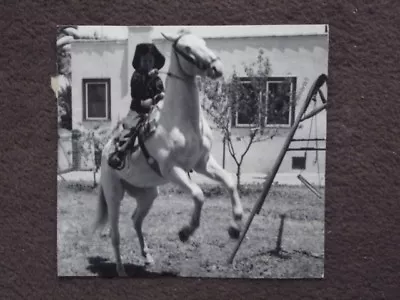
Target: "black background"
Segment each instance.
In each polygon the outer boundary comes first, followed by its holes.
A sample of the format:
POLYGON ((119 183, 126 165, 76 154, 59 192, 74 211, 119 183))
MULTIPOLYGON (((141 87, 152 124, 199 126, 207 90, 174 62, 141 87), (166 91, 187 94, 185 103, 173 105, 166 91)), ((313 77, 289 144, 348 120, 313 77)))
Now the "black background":
POLYGON ((105 1, 13 1, 2 0, 0 6, 0 124, 1 131, 0 176, 0 299, 229 299, 358 299, 394 299, 400 294, 398 272, 400 268, 399 250, 400 238, 399 202, 400 190, 397 186, 400 176, 400 97, 399 93, 400 71, 400 5, 395 1, 271 1, 228 1, 221 0, 187 1, 105 1), (205 280, 172 278, 156 279, 103 279, 97 278, 57 279, 56 225, 57 111, 53 93, 50 88, 50 77, 55 71, 55 56, 56 24, 90 25, 178 25, 279 24, 328 23, 330 27, 330 40, 328 97, 332 106, 328 112, 325 278, 321 280, 205 280))

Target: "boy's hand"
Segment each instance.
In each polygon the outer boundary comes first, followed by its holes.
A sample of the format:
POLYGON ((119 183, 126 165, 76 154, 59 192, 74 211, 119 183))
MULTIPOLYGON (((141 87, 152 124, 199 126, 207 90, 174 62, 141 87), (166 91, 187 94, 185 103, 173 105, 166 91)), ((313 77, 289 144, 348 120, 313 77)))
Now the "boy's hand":
POLYGON ((148 74, 149 76, 154 77, 158 76, 158 69, 154 68, 156 69, 152 69, 148 74))
POLYGON ((148 99, 142 101, 142 106, 146 108, 150 108, 153 102, 153 99, 152 98, 148 98, 148 99))
POLYGON ((160 93, 153 98, 153 105, 154 105, 156 104, 164 98, 165 94, 166 93, 162 92, 160 93))

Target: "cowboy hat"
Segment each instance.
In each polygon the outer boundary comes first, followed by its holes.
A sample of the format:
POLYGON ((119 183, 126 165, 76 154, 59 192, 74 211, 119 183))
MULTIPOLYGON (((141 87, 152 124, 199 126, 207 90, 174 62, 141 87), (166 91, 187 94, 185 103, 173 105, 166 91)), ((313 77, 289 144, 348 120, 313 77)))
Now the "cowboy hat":
POLYGON ((153 43, 141 43, 136 46, 134 57, 132 61, 132 65, 134 69, 136 69, 140 68, 140 57, 147 54, 147 53, 151 53, 154 57, 155 61, 154 64, 154 68, 160 69, 164 66, 165 62, 165 58, 153 43))

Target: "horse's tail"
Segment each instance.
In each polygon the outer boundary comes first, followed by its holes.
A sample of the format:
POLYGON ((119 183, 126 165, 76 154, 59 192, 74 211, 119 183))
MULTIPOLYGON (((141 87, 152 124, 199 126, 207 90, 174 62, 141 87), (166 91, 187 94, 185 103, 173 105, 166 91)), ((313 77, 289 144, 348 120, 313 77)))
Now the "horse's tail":
POLYGON ((97 208, 97 212, 96 219, 93 226, 93 233, 95 233, 99 228, 103 228, 107 222, 108 216, 108 209, 103 189, 104 188, 100 185, 98 197, 97 208))

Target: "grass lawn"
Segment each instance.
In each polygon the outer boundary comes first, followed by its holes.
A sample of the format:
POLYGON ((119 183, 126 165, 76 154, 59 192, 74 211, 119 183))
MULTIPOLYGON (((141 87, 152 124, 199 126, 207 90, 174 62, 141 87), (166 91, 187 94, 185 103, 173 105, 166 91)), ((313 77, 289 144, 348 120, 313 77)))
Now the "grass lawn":
MULTIPOLYGON (((226 261, 233 250, 236 240, 230 239, 227 231, 231 217, 231 205, 226 193, 217 187, 205 187, 206 201, 203 211, 200 228, 187 243, 182 243, 178 237, 178 230, 189 221, 193 207, 193 202, 189 195, 181 193, 171 186, 166 186, 161 189, 161 193, 143 224, 143 231, 155 262, 153 266, 145 267, 140 252, 139 244, 130 217, 136 205, 135 200, 127 196, 122 203, 120 221, 121 251, 128 275, 135 277, 150 277, 163 275, 195 277, 293 278, 322 278, 324 271, 324 200, 319 199, 307 189, 302 187, 273 186, 260 214, 255 217, 232 266, 227 265, 226 261), (283 231, 281 256, 274 255, 281 219, 280 214, 285 214, 283 231)), ((116 275, 113 252, 110 237, 90 236, 90 227, 94 219, 97 202, 97 190, 88 187, 59 182, 58 187, 58 276, 91 276, 110 277, 116 275)), ((246 221, 253 206, 261 193, 262 185, 246 186, 241 195, 242 201, 245 211, 244 221, 246 221)))

